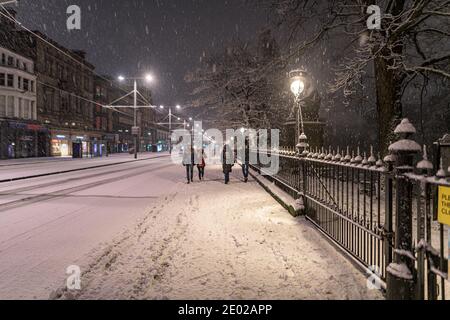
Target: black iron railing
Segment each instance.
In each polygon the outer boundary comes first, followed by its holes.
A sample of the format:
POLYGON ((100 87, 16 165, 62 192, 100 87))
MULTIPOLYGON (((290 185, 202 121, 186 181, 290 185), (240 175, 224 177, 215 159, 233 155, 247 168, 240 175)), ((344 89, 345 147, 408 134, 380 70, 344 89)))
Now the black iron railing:
MULTIPOLYGON (((372 149, 368 156, 357 151, 351 153, 349 149, 342 155, 339 150, 326 152, 322 150, 296 152, 291 149, 252 151, 265 156, 278 156, 280 165, 279 172, 266 177, 295 199, 302 198, 305 207, 304 214, 320 230, 366 268, 368 273, 379 278, 379 283, 388 290, 391 285, 391 298, 399 298, 396 292, 399 278, 410 286, 410 294, 400 298, 445 299, 448 262, 447 257, 448 241, 444 226, 437 222, 437 190, 439 186, 450 186, 450 181, 442 168, 436 173, 432 173, 432 165, 427 159, 426 151, 417 166, 413 166, 413 154, 421 148, 412 140, 408 140, 414 129, 405 119, 395 132, 404 138, 392 145, 391 154, 384 159, 376 158, 372 149), (412 282, 408 273, 402 274, 395 270, 404 266, 411 272, 412 282)), ((267 174, 267 168, 258 162, 253 168, 263 175, 267 174)))

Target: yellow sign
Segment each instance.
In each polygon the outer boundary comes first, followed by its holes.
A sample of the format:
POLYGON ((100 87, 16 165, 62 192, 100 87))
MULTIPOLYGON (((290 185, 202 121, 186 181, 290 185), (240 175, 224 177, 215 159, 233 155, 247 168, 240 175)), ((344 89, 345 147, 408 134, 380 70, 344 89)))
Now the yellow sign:
POLYGON ((449 225, 450 227, 450 187, 439 186, 438 211, 438 219, 441 224, 449 225))

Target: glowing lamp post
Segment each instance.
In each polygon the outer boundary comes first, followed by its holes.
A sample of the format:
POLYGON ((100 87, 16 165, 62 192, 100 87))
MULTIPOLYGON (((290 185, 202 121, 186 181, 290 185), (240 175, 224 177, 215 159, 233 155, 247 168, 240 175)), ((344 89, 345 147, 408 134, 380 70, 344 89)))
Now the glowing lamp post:
POLYGON ((305 133, 304 126, 302 107, 304 96, 308 82, 306 72, 302 70, 294 70, 289 73, 290 83, 291 83, 290 88, 295 97, 295 106, 297 110, 296 126, 297 130, 297 136, 298 138, 296 147, 299 155, 304 154, 309 146, 307 142, 308 139, 305 133))

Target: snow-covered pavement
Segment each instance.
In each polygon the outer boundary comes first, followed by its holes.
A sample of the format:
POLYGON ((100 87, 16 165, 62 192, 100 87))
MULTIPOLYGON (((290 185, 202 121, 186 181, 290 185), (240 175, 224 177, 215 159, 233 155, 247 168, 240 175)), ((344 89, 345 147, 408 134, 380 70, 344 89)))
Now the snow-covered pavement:
MULTIPOLYGON (((170 185, 157 201, 149 201, 149 208, 132 227, 96 248, 87 258, 77 260, 83 271, 80 292, 67 292, 62 287, 52 294, 52 298, 105 299, 381 299, 381 293, 367 289, 365 277, 316 231, 312 225, 302 218, 293 218, 274 200, 252 180, 247 184, 241 183, 239 172, 235 172, 230 185, 223 185, 220 169, 207 167, 206 181, 188 185, 183 181, 182 168, 171 167, 158 170, 153 173, 154 180, 149 179, 148 184, 153 189, 162 189, 161 183, 170 185)), ((105 221, 106 228, 110 221, 105 221)))

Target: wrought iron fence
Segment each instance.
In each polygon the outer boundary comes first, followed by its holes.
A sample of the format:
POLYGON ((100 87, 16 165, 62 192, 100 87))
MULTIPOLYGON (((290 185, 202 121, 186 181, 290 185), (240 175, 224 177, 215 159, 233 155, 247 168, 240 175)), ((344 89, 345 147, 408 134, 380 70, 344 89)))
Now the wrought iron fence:
MULTIPOLYGON (((441 185, 450 186, 450 182, 443 168, 434 174, 432 164, 428 160, 425 148, 422 160, 414 168, 412 156, 422 148, 409 137, 416 131, 406 119, 398 127, 396 131, 400 139, 391 146, 389 155, 383 159, 375 157, 372 147, 368 154, 362 154, 359 149, 353 152, 348 148, 343 154, 338 150, 325 149, 312 151, 287 149, 253 151, 266 156, 279 156, 280 168, 279 173, 266 177, 297 200, 302 197, 305 208, 304 213, 306 218, 368 270, 379 278, 391 298, 399 298, 400 287, 405 286, 409 288, 410 293, 401 298, 436 299, 446 299, 447 257, 446 258, 447 239, 444 226, 437 222, 437 188, 441 185), (410 273, 397 271, 405 266, 410 273)), ((251 166, 265 176, 265 167, 260 164, 251 166)))

